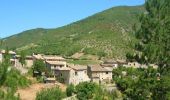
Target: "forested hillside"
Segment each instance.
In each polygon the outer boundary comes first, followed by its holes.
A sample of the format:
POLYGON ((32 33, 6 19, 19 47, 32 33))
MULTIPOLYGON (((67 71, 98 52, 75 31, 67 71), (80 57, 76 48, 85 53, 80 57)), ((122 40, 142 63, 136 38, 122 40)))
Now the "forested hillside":
POLYGON ((101 56, 116 57, 120 58, 125 57, 126 52, 132 51, 131 46, 131 44, 135 42, 135 38, 132 33, 132 27, 136 22, 137 24, 137 15, 140 13, 144 12, 144 8, 141 6, 127 7, 129 6, 123 6, 119 7, 115 7, 96 14, 87 18, 59 28, 51 29, 45 29, 39 28, 26 31, 23 32, 3 39, 3 47, 9 46, 7 47, 18 50, 24 50, 28 52, 29 53, 35 52, 49 54, 59 54, 69 56, 77 52, 82 51, 87 54, 92 54, 101 56))

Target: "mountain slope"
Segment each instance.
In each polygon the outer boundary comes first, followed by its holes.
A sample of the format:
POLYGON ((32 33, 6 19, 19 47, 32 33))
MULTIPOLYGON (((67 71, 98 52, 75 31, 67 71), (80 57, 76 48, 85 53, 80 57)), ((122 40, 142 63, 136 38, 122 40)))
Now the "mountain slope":
POLYGON ((17 48, 17 50, 24 50, 30 52, 28 53, 36 52, 50 54, 56 54, 67 55, 69 56, 75 53, 75 52, 82 51, 88 54, 93 54, 101 56, 119 57, 125 57, 126 52, 128 52, 132 50, 130 46, 129 45, 130 41, 134 42, 136 40, 131 32, 131 28, 134 23, 137 23, 137 16, 138 14, 143 12, 144 8, 141 6, 137 6, 131 7, 123 6, 121 7, 115 7, 96 14, 80 21, 71 24, 66 26, 54 29, 44 29, 40 28, 26 31, 10 37, 3 39, 4 43, 4 46, 8 46, 10 48, 17 48))

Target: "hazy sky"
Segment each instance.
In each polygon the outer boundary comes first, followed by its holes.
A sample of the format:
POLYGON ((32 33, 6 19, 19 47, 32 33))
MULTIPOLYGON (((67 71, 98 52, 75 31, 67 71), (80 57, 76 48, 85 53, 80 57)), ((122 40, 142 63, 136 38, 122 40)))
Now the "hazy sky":
POLYGON ((0 37, 4 37, 12 35, 27 30, 35 28, 54 28, 62 26, 76 21, 87 17, 96 13, 107 9, 116 6, 127 5, 131 6, 144 4, 144 0, 0 0, 0 37))

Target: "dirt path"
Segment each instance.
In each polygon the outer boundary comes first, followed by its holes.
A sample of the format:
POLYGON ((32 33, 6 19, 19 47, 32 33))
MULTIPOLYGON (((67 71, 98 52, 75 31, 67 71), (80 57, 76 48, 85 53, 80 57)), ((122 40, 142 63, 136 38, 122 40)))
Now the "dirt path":
POLYGON ((52 84, 45 84, 41 83, 37 83, 35 84, 34 84, 27 88, 21 89, 18 90, 16 94, 19 94, 21 99, 22 100, 35 100, 36 96, 36 93, 42 90, 43 89, 48 88, 52 88, 56 86, 59 86, 63 92, 64 91, 66 90, 66 86, 60 83, 52 84))

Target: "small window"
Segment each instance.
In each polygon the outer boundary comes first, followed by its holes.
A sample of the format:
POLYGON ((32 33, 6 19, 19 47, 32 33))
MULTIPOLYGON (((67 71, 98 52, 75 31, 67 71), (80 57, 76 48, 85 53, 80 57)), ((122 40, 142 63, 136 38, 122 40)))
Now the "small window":
POLYGON ((108 74, 108 72, 105 73, 108 74))
POLYGON ((77 75, 77 72, 75 72, 75 75, 77 75))
POLYGON ((62 76, 62 73, 59 75, 62 76))
POLYGON ((60 65, 60 68, 62 68, 62 65, 60 65))

